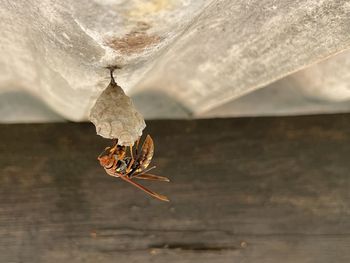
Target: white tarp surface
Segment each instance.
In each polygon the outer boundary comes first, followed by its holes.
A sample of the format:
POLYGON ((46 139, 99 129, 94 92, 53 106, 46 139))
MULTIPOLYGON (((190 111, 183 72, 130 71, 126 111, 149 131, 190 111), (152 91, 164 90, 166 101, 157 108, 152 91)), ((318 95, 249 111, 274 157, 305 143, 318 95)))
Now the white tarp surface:
POLYGON ((327 0, 237 0, 104 0, 84 1, 22 0, 10 1, 0 0, 0 122, 76 120, 86 120, 90 109, 99 95, 109 82, 108 66, 119 66, 123 68, 116 72, 117 81, 133 99, 139 111, 147 118, 168 118, 300 114, 350 111, 350 52, 345 50, 350 49, 350 2, 327 0))

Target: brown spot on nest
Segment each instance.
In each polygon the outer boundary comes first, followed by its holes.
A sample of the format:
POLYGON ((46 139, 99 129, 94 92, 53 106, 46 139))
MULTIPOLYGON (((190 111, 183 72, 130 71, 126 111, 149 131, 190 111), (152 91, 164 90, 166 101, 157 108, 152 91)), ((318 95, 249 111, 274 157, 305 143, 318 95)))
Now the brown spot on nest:
POLYGON ((142 52, 146 47, 152 46, 160 42, 161 38, 159 36, 155 35, 148 35, 144 32, 140 31, 133 31, 128 34, 127 34, 122 38, 113 38, 106 40, 106 44, 112 48, 124 54, 131 55, 129 54, 142 52))

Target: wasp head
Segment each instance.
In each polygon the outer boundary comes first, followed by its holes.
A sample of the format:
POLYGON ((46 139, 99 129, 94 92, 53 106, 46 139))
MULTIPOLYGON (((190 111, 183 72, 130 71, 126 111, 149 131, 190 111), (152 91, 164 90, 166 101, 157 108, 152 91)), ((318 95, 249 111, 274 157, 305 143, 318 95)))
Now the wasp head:
POLYGON ((101 166, 106 167, 108 167, 112 165, 113 163, 113 154, 115 149, 110 147, 107 147, 98 157, 97 159, 99 160, 101 166))

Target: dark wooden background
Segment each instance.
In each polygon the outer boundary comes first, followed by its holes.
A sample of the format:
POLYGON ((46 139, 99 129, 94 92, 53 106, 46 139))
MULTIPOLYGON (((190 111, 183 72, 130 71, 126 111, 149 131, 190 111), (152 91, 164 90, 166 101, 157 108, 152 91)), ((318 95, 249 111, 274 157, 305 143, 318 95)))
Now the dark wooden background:
POLYGON ((94 262, 256 262, 263 263, 288 262, 309 263, 350 262, 350 115, 317 116, 272 118, 249 118, 183 121, 148 121, 146 133, 150 133, 154 139, 156 148, 154 162, 159 167, 153 172, 171 178, 172 183, 152 182, 144 183, 154 190, 167 195, 171 199, 171 203, 164 203, 153 199, 123 181, 107 176, 95 158, 110 142, 95 135, 94 127, 90 124, 63 123, 59 124, 0 125, 0 262, 94 262))

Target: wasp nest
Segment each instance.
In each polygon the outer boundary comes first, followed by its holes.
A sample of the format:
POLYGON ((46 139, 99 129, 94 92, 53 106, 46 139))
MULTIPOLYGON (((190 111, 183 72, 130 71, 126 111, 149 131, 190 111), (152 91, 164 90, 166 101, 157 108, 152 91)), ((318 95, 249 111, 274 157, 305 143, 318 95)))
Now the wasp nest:
POLYGON ((114 139, 118 139, 118 144, 120 145, 131 146, 142 135, 142 131, 146 126, 145 122, 142 116, 135 108, 131 100, 124 92, 120 86, 118 86, 114 79, 111 70, 111 81, 107 88, 102 93, 97 100, 91 110, 89 117, 91 121, 96 127, 97 134, 105 138, 114 139))

